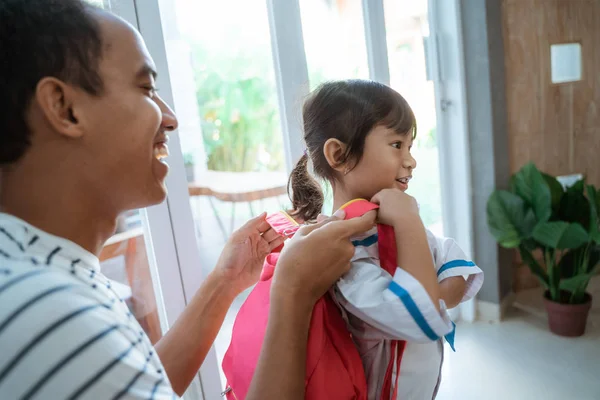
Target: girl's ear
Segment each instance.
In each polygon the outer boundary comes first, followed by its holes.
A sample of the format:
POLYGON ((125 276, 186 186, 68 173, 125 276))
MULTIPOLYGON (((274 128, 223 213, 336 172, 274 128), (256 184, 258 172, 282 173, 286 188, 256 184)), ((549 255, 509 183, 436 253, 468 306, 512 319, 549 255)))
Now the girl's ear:
POLYGON ((345 160, 344 160, 347 148, 346 144, 335 138, 331 138, 326 141, 323 148, 323 152, 326 159, 330 167, 336 171, 344 174, 347 168, 345 160))

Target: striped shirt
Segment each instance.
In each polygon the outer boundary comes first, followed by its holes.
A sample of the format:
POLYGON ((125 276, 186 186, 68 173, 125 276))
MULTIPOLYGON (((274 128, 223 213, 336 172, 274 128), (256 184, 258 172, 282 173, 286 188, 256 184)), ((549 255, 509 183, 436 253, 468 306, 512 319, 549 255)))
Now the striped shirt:
POLYGON ((163 367, 147 336, 113 288, 110 281, 101 273, 98 259, 72 242, 50 235, 12 216, 0 212, 0 333, 0 399, 171 399, 175 397, 163 367))
MULTIPOLYGON (((397 268, 393 276, 380 267, 377 228, 353 240, 355 251, 350 271, 339 280, 334 290, 336 299, 341 308, 362 359, 365 370, 370 399, 381 399, 381 390, 391 354, 391 340, 406 340, 407 344, 403 355, 398 390, 398 399, 430 399, 434 397, 442 361, 441 341, 445 336, 453 347, 454 324, 450 319, 442 300, 439 313, 424 287, 410 274, 401 268, 397 268)), ((481 288, 483 281, 483 272, 472 262, 466 259, 465 255, 452 239, 435 237, 431 232, 427 231, 428 242, 437 272, 438 282, 453 276, 465 276, 467 286, 462 302, 472 298, 481 288)))

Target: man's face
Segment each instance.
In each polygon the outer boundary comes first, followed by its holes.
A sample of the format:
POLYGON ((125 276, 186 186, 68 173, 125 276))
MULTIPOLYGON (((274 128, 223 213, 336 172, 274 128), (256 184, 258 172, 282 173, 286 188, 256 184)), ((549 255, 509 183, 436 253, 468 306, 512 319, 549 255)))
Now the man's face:
POLYGON ((83 96, 83 105, 85 116, 85 133, 82 138, 83 164, 80 170, 112 209, 120 210, 140 208, 161 202, 166 196, 165 180, 169 167, 158 159, 169 154, 166 145, 166 134, 177 127, 177 121, 173 113, 156 93, 154 64, 139 33, 123 22, 113 17, 101 17, 103 41, 103 57, 100 63, 100 74, 104 84, 104 90, 100 96, 83 96))

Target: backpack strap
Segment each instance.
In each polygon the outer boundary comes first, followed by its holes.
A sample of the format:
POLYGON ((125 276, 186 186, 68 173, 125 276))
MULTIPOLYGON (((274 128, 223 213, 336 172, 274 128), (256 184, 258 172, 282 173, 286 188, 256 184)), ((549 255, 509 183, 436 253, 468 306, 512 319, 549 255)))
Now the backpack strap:
MULTIPOLYGON (((267 216, 266 220, 275 231, 280 235, 286 238, 291 238, 301 226, 298 222, 293 219, 289 214, 284 211, 280 211, 278 212, 267 216)), ((273 250, 273 253, 279 253, 283 247, 283 244, 281 246, 273 250)))
MULTIPOLYGON (((397 398, 398 384, 401 362, 404 351, 406 345, 406 341, 394 340, 391 343, 390 361, 386 370, 381 395, 381 400, 387 400, 391 398, 395 400, 397 398), (396 378, 394 383, 392 377, 395 368, 396 372, 396 378)), ((378 234, 377 238, 380 262, 381 267, 393 276, 397 267, 397 250, 394 230, 392 226, 382 224, 378 224, 377 228, 378 234)), ((363 199, 357 199, 347 203, 341 207, 346 213, 346 219, 359 217, 370 211, 378 209, 380 206, 363 199)))
MULTIPOLYGON (((293 219, 290 215, 283 211, 282 211, 269 215, 265 218, 274 231, 286 238, 290 238, 294 235, 301 225, 293 219)), ((275 249, 269 254, 267 256, 264 263, 260 278, 261 281, 265 281, 271 278, 274 273, 274 269, 283 246, 283 244, 275 249)))
POLYGON ((370 211, 375 210, 379 208, 379 206, 364 199, 355 199, 343 205, 340 209, 344 210, 346 214, 345 219, 350 219, 362 216, 363 215, 370 211))

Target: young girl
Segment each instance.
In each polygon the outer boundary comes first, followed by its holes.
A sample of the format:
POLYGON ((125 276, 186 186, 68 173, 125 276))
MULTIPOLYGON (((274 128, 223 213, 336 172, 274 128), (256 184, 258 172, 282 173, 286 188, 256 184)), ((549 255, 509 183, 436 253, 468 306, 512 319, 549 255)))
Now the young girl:
POLYGON ((410 151, 416 132, 416 122, 413 112, 403 97, 387 86, 372 81, 350 80, 326 83, 315 91, 304 105, 304 136, 307 151, 295 168, 290 178, 293 206, 292 217, 301 222, 313 222, 321 212, 324 198, 319 184, 312 178, 312 174, 329 182, 333 189, 334 211, 356 198, 368 199, 379 205, 378 222, 394 227, 398 266, 393 276, 380 267, 376 229, 352 240, 356 248, 350 271, 337 283, 333 292, 361 356, 365 370, 369 399, 381 399, 384 389, 383 398, 389 398, 396 392, 398 400, 435 398, 440 380, 444 336, 453 346, 454 326, 445 310, 471 298, 479 291, 483 281, 483 272, 469 260, 452 239, 436 237, 422 226, 415 200, 404 193, 408 188, 416 162, 410 151), (392 388, 384 387, 384 380, 390 361, 396 364, 392 388), (391 360, 391 346, 397 340, 407 341, 403 354, 399 353, 391 360))

